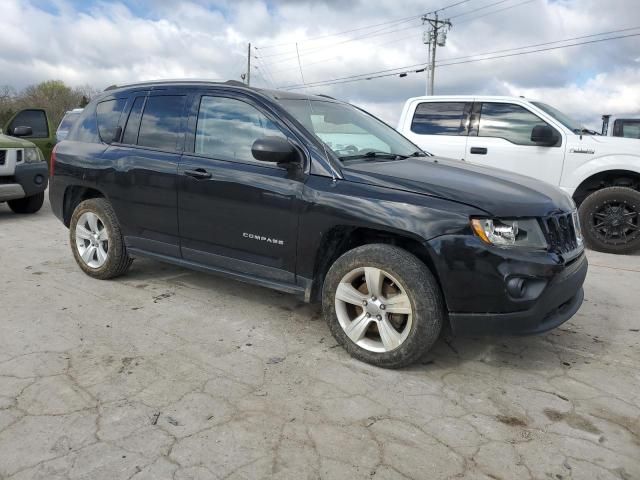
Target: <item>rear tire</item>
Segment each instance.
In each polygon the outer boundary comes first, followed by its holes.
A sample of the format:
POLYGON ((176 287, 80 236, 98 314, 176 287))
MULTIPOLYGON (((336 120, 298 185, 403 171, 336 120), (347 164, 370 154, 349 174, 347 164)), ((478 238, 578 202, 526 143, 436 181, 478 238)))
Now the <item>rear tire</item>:
POLYGON ((626 187, 608 187, 597 191, 588 196, 579 207, 579 213, 581 225, 586 246, 597 251, 615 254, 627 254, 640 249, 640 192, 626 187))
POLYGON ((439 287, 433 275, 423 262, 408 252, 397 247, 383 244, 370 244, 348 251, 335 261, 326 275, 322 294, 323 312, 334 338, 354 357, 362 361, 384 368, 400 368, 415 362, 430 349, 438 338, 445 319, 444 305, 439 287))
POLYGON ((32 214, 38 212, 41 208, 44 202, 44 191, 37 194, 19 199, 11 200, 7 202, 10 208, 14 213, 23 214, 32 214))
POLYGON ((82 202, 76 207, 71 218, 70 227, 70 243, 75 260, 82 270, 91 277, 104 280, 114 278, 123 274, 128 270, 133 261, 128 255, 117 218, 110 203, 105 198, 93 198, 82 202))

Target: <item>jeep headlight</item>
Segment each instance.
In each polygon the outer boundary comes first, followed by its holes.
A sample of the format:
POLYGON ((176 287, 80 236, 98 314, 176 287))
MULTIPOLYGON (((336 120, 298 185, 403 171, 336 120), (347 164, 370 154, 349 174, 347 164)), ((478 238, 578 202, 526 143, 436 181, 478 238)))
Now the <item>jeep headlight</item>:
POLYGON ((522 219, 514 220, 483 218, 473 218, 471 221, 472 230, 482 241, 490 245, 506 247, 524 247, 534 249, 546 249, 548 245, 537 219, 522 219))
POLYGON ((39 148, 35 148, 31 147, 32 148, 24 148, 24 157, 26 163, 34 163, 44 161, 44 158, 39 148))

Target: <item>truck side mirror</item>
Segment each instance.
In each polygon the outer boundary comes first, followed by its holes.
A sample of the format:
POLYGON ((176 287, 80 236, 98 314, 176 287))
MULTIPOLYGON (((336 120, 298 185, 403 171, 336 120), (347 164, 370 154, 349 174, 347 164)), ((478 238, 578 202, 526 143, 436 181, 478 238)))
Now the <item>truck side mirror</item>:
POLYGON ((27 137, 32 135, 33 131, 32 132, 32 127, 28 126, 18 126, 14 128, 10 135, 17 137, 27 137))
POLYGON ((533 129, 531 135, 531 141, 539 145, 544 146, 553 146, 558 142, 558 137, 554 129, 553 129, 547 125, 536 125, 533 129))
POLYGON ((255 159, 261 161, 275 163, 295 163, 299 158, 298 153, 292 144, 284 138, 275 136, 268 136, 257 139, 252 146, 252 153, 255 159))

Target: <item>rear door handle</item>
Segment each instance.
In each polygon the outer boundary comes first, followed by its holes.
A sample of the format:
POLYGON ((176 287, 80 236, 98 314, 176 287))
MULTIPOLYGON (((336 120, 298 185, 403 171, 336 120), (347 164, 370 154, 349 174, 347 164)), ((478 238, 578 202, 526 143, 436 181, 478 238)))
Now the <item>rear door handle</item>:
POLYGON ((204 169, 200 168, 196 168, 198 169, 190 170, 185 170, 184 173, 185 175, 198 179, 208 179, 212 177, 212 174, 204 169))
POLYGON ((471 147, 470 152, 472 154, 486 155, 488 151, 487 148, 483 147, 471 147))

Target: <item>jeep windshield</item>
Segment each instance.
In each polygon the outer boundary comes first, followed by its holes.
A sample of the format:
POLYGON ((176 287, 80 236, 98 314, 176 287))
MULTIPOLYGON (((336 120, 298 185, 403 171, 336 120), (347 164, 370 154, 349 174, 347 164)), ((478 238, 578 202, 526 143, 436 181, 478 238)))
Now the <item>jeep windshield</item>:
POLYGON ((380 120, 357 108, 350 105, 331 101, 313 100, 304 98, 288 99, 278 99, 282 106, 319 139, 343 162, 352 161, 390 161, 414 157, 430 155, 419 148, 380 120))
POLYGON ((570 117, 559 110, 547 104, 540 102, 530 102, 534 105, 539 108, 569 129, 573 132, 578 135, 583 134, 591 134, 595 133, 585 128, 579 123, 570 117))

